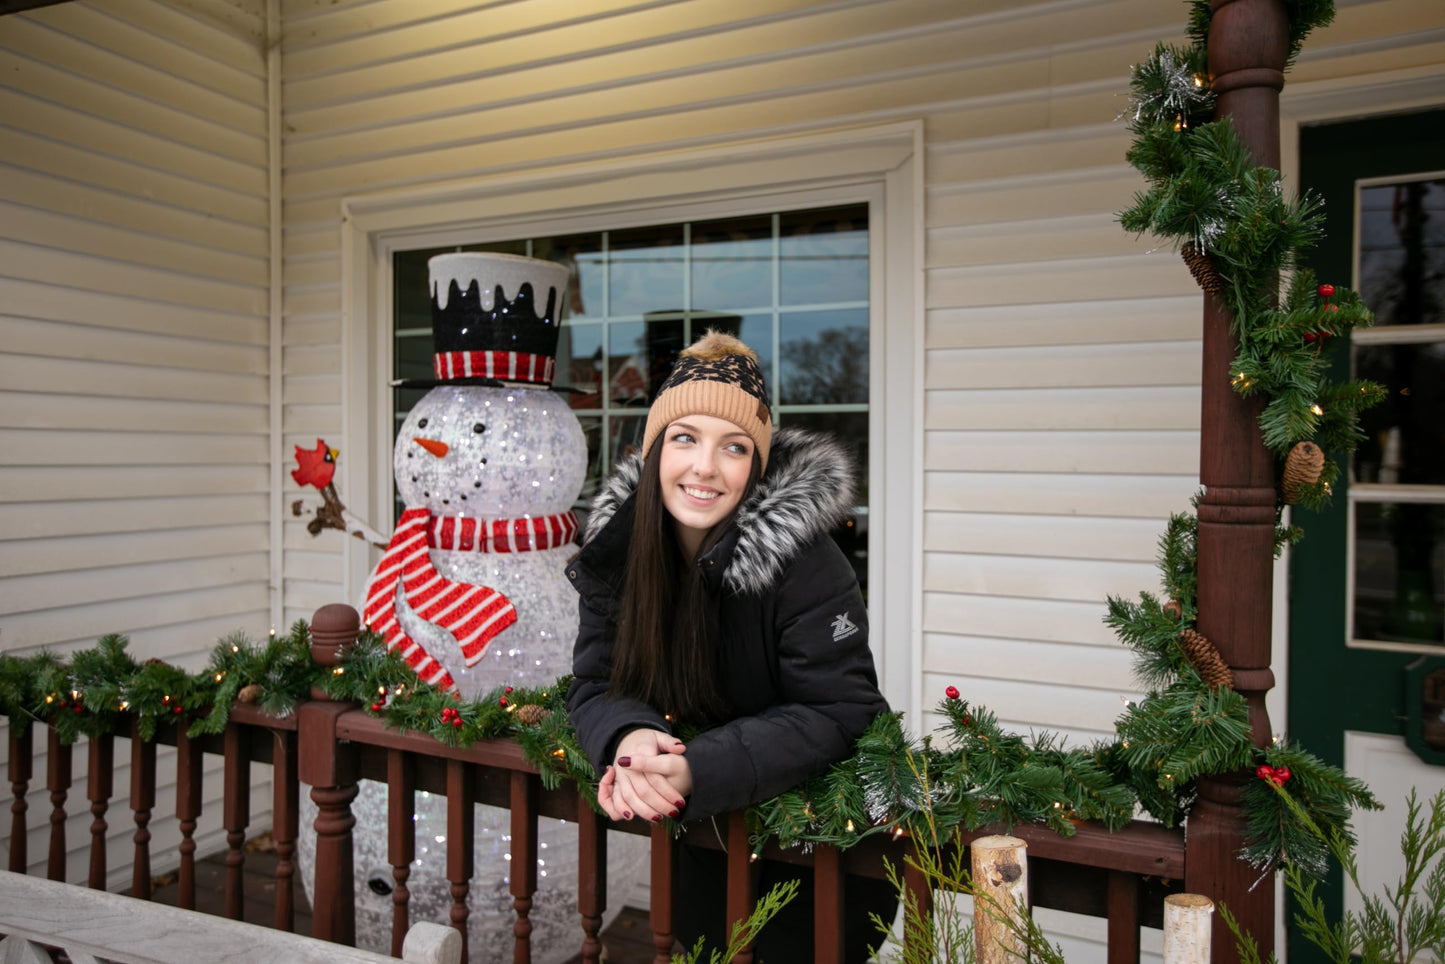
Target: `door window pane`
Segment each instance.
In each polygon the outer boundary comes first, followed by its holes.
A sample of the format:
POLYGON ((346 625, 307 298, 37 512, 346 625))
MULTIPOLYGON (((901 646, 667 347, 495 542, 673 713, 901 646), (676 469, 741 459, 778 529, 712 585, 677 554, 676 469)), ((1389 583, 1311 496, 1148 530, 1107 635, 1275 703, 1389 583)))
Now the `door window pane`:
POLYGON ((1442 613, 1445 609, 1445 505, 1424 503, 1361 502, 1354 507, 1354 639, 1442 644, 1442 613))
POLYGON ((773 241, 772 218, 765 216, 698 223, 693 226, 691 252, 691 308, 727 310, 771 306, 773 302, 773 241))
POLYGON ((866 308, 837 310, 792 312, 780 316, 781 380, 781 399, 784 404, 819 405, 865 403, 868 397, 868 321, 866 308))
POLYGON ((612 316, 640 315, 651 310, 679 310, 684 308, 684 261, 683 228, 680 224, 610 233, 608 254, 610 295, 608 314, 612 316))
POLYGON ((1368 186, 1360 188, 1360 209, 1359 290, 1374 313, 1377 326, 1445 323, 1445 230, 1445 178, 1368 186))
POLYGON ((849 209, 785 213, 780 218, 780 304, 788 305, 866 302, 868 298, 868 243, 866 206, 849 209))
POLYGON ((1355 479, 1366 483, 1426 485, 1445 485, 1445 360, 1445 343, 1366 344, 1355 347, 1356 376, 1378 382, 1386 388, 1386 400, 1362 413, 1360 424, 1367 437, 1355 454, 1355 479))

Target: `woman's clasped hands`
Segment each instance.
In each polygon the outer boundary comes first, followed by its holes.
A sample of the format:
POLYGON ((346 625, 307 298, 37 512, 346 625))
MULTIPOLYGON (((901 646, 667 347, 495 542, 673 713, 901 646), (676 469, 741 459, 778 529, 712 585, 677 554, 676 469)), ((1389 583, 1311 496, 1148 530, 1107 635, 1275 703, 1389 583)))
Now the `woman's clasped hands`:
POLYGON ((679 818, 692 788, 691 770, 684 754, 686 744, 667 733, 649 727, 630 730, 618 743, 613 764, 607 767, 598 787, 598 801, 605 813, 616 822, 636 818, 660 823, 664 817, 679 818))

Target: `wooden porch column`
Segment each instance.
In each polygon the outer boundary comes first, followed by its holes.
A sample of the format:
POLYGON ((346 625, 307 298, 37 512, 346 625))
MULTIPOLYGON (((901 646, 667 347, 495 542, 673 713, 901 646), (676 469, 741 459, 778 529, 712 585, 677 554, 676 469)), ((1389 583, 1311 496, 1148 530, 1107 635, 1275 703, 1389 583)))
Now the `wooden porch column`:
MULTIPOLYGON (((1198 508, 1198 627, 1232 668, 1235 687, 1249 702, 1253 742, 1266 746, 1272 733, 1263 698, 1274 682, 1271 666, 1271 620, 1275 491, 1273 457, 1263 445, 1257 419, 1264 403, 1260 398, 1245 400, 1232 391, 1230 370, 1237 343, 1230 331, 1232 316, 1213 296, 1205 294, 1203 316, 1201 480, 1207 490, 1198 508)), ((1213 16, 1208 39, 1209 69, 1217 99, 1216 117, 1229 116, 1258 165, 1279 168, 1279 99, 1287 51, 1288 21, 1281 0, 1212 0, 1213 16)), ((1188 822, 1185 889, 1225 901, 1266 957, 1273 948, 1274 917, 1273 886, 1250 887, 1257 874, 1236 856, 1243 843, 1244 827, 1240 798, 1247 771, 1200 781, 1199 797, 1188 822)), ((1216 917, 1213 943, 1224 961, 1235 961, 1234 942, 1216 917)))

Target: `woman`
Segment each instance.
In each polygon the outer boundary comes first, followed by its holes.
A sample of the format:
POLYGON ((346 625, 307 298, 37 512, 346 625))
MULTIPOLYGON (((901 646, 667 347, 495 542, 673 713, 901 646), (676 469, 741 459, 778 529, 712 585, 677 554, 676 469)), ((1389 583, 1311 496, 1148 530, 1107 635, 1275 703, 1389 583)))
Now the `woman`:
MULTIPOLYGON (((622 463, 595 503, 584 530, 583 548, 567 570, 582 599, 568 709, 581 743, 600 774, 599 802, 613 820, 709 817, 768 799, 852 754, 855 740, 887 705, 879 690, 868 642, 866 611, 853 568, 828 533, 853 506, 851 462, 837 442, 789 429, 774 435, 767 395, 754 352, 734 337, 711 331, 682 354, 650 409, 640 453, 622 463), (673 732, 701 727, 686 745, 673 732)), ((725 946, 722 854, 685 846, 680 851, 677 932, 687 947, 701 935, 718 950, 725 946)), ((762 934, 756 948, 760 962, 811 961, 811 877, 804 872, 804 891, 762 934)), ((848 960, 863 961, 878 938, 867 912, 891 919, 896 901, 882 881, 848 881, 848 960)), ((771 863, 763 868, 758 892, 800 871, 771 863)))

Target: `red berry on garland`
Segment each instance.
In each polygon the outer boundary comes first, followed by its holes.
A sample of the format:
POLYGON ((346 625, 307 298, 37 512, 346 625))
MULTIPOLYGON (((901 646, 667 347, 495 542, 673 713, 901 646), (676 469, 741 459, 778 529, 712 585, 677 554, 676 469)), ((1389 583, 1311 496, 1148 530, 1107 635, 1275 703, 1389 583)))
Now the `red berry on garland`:
POLYGON ((962 719, 963 725, 967 727, 972 727, 973 723, 971 716, 967 714, 965 714, 962 719))
POLYGON ((960 692, 957 687, 953 685, 950 685, 946 688, 945 693, 946 697, 951 700, 956 700, 960 698, 960 692))
POLYGON ((464 721, 458 716, 452 719, 452 725, 456 728, 460 728, 464 726, 464 721))
POLYGON ((513 687, 509 685, 504 688, 504 693, 511 694, 513 691, 513 687))
POLYGON ((382 704, 379 702, 374 702, 370 708, 371 712, 375 714, 379 714, 382 709, 382 704))
POLYGON ((82 704, 76 703, 73 708, 75 713, 79 714, 84 712, 84 708, 82 704))
POLYGON ((1272 780, 1277 786, 1281 786, 1289 780, 1292 774, 1290 770, 1286 767, 1282 767, 1275 770, 1272 780))
POLYGON ((499 706, 504 708, 508 705, 508 701, 505 697, 499 698, 499 706))
POLYGON ((178 715, 183 714, 183 707, 179 705, 173 706, 173 714, 178 715))
POLYGON ((1273 781, 1276 775, 1276 771, 1273 767, 1266 764, 1261 764, 1256 769, 1256 776, 1261 779, 1273 781))
POLYGON ((1331 298, 1335 292, 1335 287, 1331 284, 1322 284, 1318 286, 1317 291, 1320 297, 1326 299, 1331 298))
POLYGON ((1339 306, 1335 304, 1330 304, 1325 306, 1325 310, 1331 312, 1336 312, 1339 310, 1339 306))
POLYGON ((1303 334, 1303 340, 1307 343, 1313 343, 1318 337, 1316 333, 1312 331, 1308 331, 1303 334))

